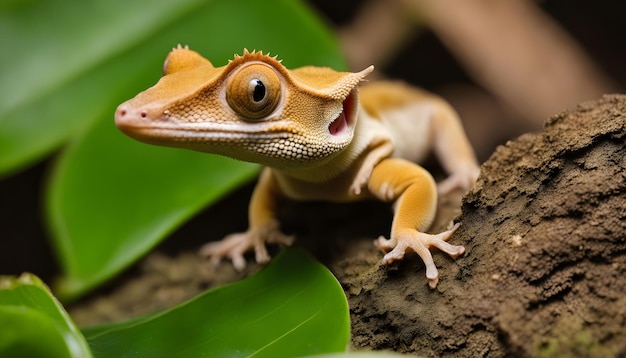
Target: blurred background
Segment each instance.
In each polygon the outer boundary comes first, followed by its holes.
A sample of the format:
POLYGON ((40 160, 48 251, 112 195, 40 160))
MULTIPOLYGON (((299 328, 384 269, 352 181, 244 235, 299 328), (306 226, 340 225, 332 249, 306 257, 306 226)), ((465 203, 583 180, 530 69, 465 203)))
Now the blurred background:
MULTIPOLYGON (((335 32, 350 69, 359 70, 371 64, 377 66, 374 77, 403 80, 441 95, 457 109, 481 162, 486 161, 497 146, 523 133, 540 131, 544 121, 550 116, 584 101, 597 98, 606 93, 621 92, 626 82, 626 24, 623 20, 626 3, 615 0, 540 0, 365 0, 361 1, 309 0, 309 5, 335 32)), ((59 270, 49 249, 45 228, 31 223, 42 223, 40 206, 47 167, 51 164, 48 160, 0 180, 0 216, 7 232, 19 234, 23 241, 10 243, 0 240, 0 252, 5 252, 0 263, 0 274, 16 274, 28 270, 48 280, 59 270)))
POLYGON ((497 145, 528 131, 539 131, 548 117, 583 101, 600 97, 604 93, 621 92, 626 79, 626 71, 623 64, 626 59, 625 42, 626 26, 620 18, 626 8, 626 4, 613 0, 586 1, 582 0, 505 1, 491 0, 377 0, 342 2, 327 0, 310 1, 337 30, 343 50, 352 68, 359 69, 373 63, 377 68, 376 75, 404 80, 442 95, 459 111, 481 161, 486 160, 497 145))

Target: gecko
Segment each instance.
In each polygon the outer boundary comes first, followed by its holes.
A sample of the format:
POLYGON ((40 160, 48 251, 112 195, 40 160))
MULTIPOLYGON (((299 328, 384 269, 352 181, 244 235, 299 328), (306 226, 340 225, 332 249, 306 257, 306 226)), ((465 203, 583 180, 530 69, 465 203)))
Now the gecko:
POLYGON ((424 261, 428 285, 434 289, 438 282, 438 272, 430 250, 435 247, 455 259, 464 253, 464 247, 447 243, 460 224, 438 234, 425 233, 434 220, 439 195, 458 188, 469 189, 480 174, 477 160, 456 111, 440 97, 402 82, 378 81, 362 85, 373 66, 358 72, 339 72, 327 67, 307 66, 288 70, 277 57, 262 52, 245 50, 223 66, 217 67, 197 52, 179 44, 167 56, 163 66, 163 75, 156 84, 117 107, 114 122, 122 132, 135 139, 150 144, 188 149, 221 155, 244 161, 258 163, 264 166, 251 196, 248 212, 249 227, 246 232, 231 234, 220 241, 207 243, 200 252, 215 261, 228 257, 239 271, 247 265, 243 254, 253 249, 257 263, 267 263, 270 259, 266 244, 291 245, 295 237, 282 233, 277 215, 278 200, 282 198, 304 201, 348 202, 366 199, 376 199, 393 204, 394 212, 389 239, 380 237, 373 242, 384 254, 381 262, 386 265, 404 258, 407 252, 415 252, 424 261), (418 164, 433 151, 448 177, 437 184, 430 173, 418 164))

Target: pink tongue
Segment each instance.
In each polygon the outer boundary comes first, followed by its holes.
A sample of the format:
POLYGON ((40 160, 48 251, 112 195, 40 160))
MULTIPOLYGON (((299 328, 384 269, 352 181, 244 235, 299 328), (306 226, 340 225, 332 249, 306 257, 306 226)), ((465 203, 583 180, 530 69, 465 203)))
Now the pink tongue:
POLYGON ((329 126, 329 131, 331 135, 337 135, 341 133, 347 126, 347 122, 346 117, 344 112, 342 110, 342 112, 329 126))

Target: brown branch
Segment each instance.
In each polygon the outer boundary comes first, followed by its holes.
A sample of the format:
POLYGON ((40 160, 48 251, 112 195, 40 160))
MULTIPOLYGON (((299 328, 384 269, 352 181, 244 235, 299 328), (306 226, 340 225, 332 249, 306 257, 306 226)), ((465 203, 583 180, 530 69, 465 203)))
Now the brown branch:
POLYGON ((593 64, 576 42, 558 25, 531 1, 476 0, 404 0, 403 2, 413 13, 422 15, 431 28, 465 67, 474 79, 515 111, 539 124, 548 116, 572 106, 581 101, 596 98, 604 93, 612 91, 614 86, 593 64))
POLYGON ((532 122, 532 127, 539 129, 544 118, 584 100, 596 98, 605 93, 614 91, 616 87, 593 63, 572 37, 532 1, 511 0, 375 0, 367 2, 350 26, 340 30, 340 41, 352 69, 360 69, 370 64, 383 65, 399 51, 425 22, 457 58, 473 79, 491 93, 506 107, 514 111, 516 116, 532 122))

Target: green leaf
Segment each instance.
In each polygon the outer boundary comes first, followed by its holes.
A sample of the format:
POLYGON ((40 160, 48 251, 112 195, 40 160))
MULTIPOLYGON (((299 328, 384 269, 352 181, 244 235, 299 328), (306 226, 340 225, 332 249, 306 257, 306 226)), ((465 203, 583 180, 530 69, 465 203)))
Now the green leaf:
POLYGON ((198 0, 166 1, 140 0, 131 2, 120 0, 101 0, 97 1, 65 0, 37 1, 32 0, 0 7, 0 35, 5 51, 0 51, 0 67, 8 70, 0 72, 0 164, 0 174, 13 171, 39 158, 59 145, 77 130, 92 122, 102 110, 107 98, 116 94, 107 87, 99 87, 100 82, 92 83, 82 77, 121 53, 148 39, 165 26, 196 10, 203 2, 198 0), (85 117, 85 109, 95 109, 85 117))
POLYGON ((84 333, 96 357, 292 357, 345 351, 349 342, 349 312, 344 293, 338 282, 327 269, 298 250, 290 249, 277 256, 268 266, 255 275, 237 283, 212 290, 166 312, 124 323, 86 329, 84 333))
MULTIPOLYGON (((113 123, 113 113, 119 103, 156 82, 160 76, 162 62, 170 48, 179 43, 187 44, 219 66, 247 47, 279 54, 286 66, 326 65, 338 68, 346 67, 330 34, 301 2, 290 0, 257 1, 253 0, 217 0, 204 2, 170 24, 163 23, 141 43, 63 85, 52 95, 45 98, 51 110, 37 116, 62 127, 80 128, 83 134, 63 153, 53 171, 47 193, 46 214, 64 273, 56 291, 64 299, 75 298, 124 269, 195 213, 254 175, 258 167, 204 154, 168 148, 158 148, 135 142, 117 131, 113 123)), ((53 130, 48 128, 32 135, 31 142, 53 130)), ((89 18, 101 16, 93 11, 80 15, 89 18)), ((143 11, 135 11, 136 18, 144 16, 143 11)), ((36 106, 29 111, 37 112, 41 108, 36 106)), ((151 23, 139 18, 138 23, 151 23)), ((37 113, 25 116, 32 119, 37 113)))
POLYGON ((83 336, 73 323, 63 308, 51 294, 47 287, 35 275, 23 274, 20 278, 8 277, 0 277, 0 332, 0 357, 80 357, 92 357, 91 353, 83 336))
POLYGON ((179 43, 186 43, 218 63, 223 62, 246 47, 261 49, 286 56, 286 64, 306 64, 300 60, 308 56, 310 64, 323 64, 335 67, 345 67, 331 37, 298 1, 280 0, 257 1, 193 0, 171 1, 149 0, 126 1, 120 0, 57 0, 43 1, 31 0, 0 5, 0 39, 6 51, 0 51, 0 67, 8 70, 0 72, 0 176, 14 172, 39 159, 107 113, 111 116, 115 104, 156 82, 167 50, 179 43), (293 53, 297 54, 294 60, 287 56, 293 53))
MULTIPOLYGON (((48 213, 55 236, 55 244, 66 274, 57 287, 57 295, 68 299, 111 277, 143 255, 185 220, 211 202, 253 176, 257 171, 256 166, 236 162, 222 157, 187 151, 148 146, 122 137, 111 121, 100 121, 82 140, 68 150, 58 163, 50 185, 48 204, 48 213)), ((207 223, 208 231, 212 223, 207 223)))

